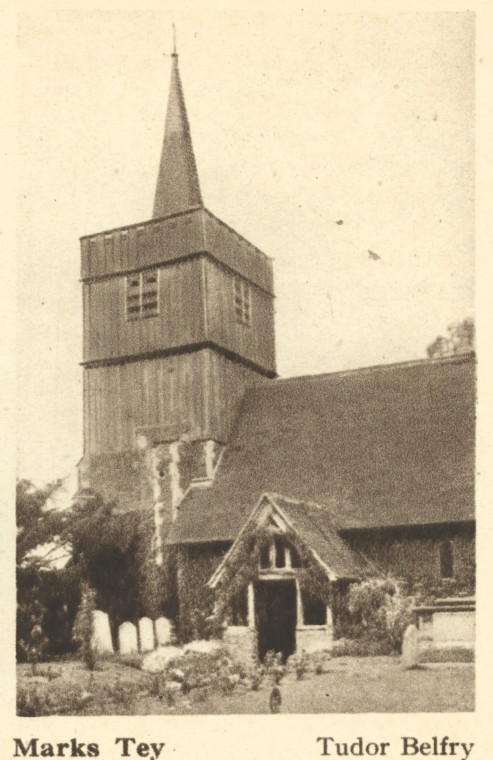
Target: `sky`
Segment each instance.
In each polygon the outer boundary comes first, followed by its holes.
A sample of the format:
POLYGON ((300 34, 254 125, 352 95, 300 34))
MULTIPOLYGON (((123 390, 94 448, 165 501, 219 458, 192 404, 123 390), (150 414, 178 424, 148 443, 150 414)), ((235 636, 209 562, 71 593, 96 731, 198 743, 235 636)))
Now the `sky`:
POLYGON ((294 9, 282 11, 68 11, 23 13, 18 22, 19 161, 17 219, 17 405, 18 475, 42 483, 66 475, 82 455, 82 315, 79 275, 79 236, 150 219, 164 126, 172 44, 171 22, 176 24, 180 69, 205 206, 274 259, 277 362, 280 376, 305 375, 426 357, 426 346, 452 322, 474 314, 474 14, 463 12, 366 14, 294 9))

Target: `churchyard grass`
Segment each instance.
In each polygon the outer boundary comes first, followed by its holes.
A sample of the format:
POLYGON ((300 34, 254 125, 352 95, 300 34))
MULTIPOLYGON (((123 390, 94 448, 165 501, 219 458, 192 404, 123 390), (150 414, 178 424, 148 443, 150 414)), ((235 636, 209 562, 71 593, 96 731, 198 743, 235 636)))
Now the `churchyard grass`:
MULTIPOLYGON (((269 713, 270 682, 264 680, 258 689, 252 688, 251 679, 243 678, 230 690, 216 688, 212 685, 188 690, 160 688, 160 681, 155 675, 138 670, 134 661, 126 664, 116 657, 109 657, 98 662, 95 670, 90 673, 79 660, 53 663, 49 671, 46 663, 40 667, 38 675, 33 676, 30 665, 18 665, 18 711, 24 715, 73 714, 77 715, 146 714, 252 714, 269 713)), ((430 663, 411 670, 404 670, 398 657, 337 657, 329 661, 322 671, 305 673, 302 679, 298 679, 295 671, 289 672, 281 683, 282 713, 427 712, 468 711, 474 710, 474 665, 470 663, 430 663)))

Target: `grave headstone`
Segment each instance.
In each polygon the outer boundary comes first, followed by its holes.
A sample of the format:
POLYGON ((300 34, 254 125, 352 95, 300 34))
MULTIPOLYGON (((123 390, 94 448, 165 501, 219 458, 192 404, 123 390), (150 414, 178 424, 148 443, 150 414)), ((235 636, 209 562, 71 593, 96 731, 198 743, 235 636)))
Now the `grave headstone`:
POLYGON ((156 638, 158 646, 163 646, 167 645, 171 642, 172 634, 172 627, 170 621, 164 617, 159 617, 155 622, 155 628, 156 638))
POLYGON ((139 620, 139 630, 140 650, 142 653, 154 650, 155 646, 153 621, 149 618, 145 617, 139 620))
POLYGON ((138 647, 137 630, 135 625, 128 621, 121 624, 118 631, 119 653, 125 655, 133 654, 138 652, 138 647))
POLYGON ((409 669, 416 667, 419 661, 419 633, 417 627, 414 625, 409 625, 404 634, 402 648, 402 657, 401 661, 404 668, 409 669))
POLYGON ((92 638, 92 644, 94 651, 100 654, 113 654, 113 645, 108 614, 100 610, 95 610, 93 613, 93 624, 94 628, 92 638))

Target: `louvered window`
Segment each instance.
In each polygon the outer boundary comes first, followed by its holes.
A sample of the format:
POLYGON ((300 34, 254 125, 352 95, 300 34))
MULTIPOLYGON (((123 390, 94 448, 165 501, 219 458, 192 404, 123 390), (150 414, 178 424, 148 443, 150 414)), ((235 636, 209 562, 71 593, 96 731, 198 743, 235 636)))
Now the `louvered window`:
POLYGON ((249 283, 239 277, 235 277, 234 282, 234 301, 236 321, 249 327, 251 323, 251 291, 249 283))
POLYGON ((126 315, 128 320, 132 320, 155 316, 159 313, 159 281, 158 270, 151 270, 127 276, 126 281, 126 315))

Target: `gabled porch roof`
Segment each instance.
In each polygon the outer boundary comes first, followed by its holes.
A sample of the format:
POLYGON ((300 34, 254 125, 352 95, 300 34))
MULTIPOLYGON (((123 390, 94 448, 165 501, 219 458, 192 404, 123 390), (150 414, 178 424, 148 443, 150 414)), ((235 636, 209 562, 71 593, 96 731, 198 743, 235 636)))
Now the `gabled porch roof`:
POLYGON ((242 536, 256 525, 260 528, 271 523, 282 533, 294 532, 311 553, 314 559, 322 568, 331 582, 340 579, 358 579, 372 570, 364 557, 353 552, 339 535, 336 527, 328 512, 315 503, 305 502, 289 498, 276 493, 266 492, 259 499, 223 560, 208 582, 209 587, 214 588, 219 585, 226 569, 233 560, 242 536))

